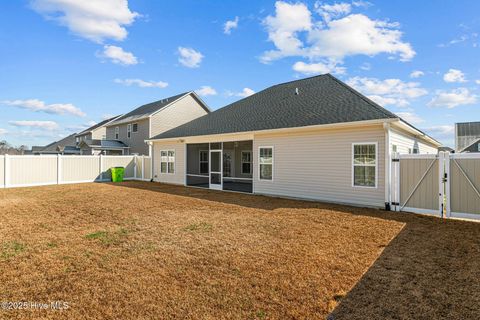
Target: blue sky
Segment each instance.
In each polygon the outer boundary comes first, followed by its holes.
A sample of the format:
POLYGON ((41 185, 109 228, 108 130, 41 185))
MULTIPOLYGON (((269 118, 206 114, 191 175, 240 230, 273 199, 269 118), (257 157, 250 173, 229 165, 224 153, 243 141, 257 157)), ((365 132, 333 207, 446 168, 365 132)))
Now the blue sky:
POLYGON ((270 85, 317 74, 329 72, 448 145, 453 145, 453 126, 455 122, 480 120, 480 36, 480 1, 415 1, 300 1, 296 2, 268 1, 184 1, 111 0, 95 1, 55 0, 0 1, 0 137, 15 145, 42 145, 83 129, 107 116, 123 113, 143 104, 186 91, 195 90, 214 110, 270 85))

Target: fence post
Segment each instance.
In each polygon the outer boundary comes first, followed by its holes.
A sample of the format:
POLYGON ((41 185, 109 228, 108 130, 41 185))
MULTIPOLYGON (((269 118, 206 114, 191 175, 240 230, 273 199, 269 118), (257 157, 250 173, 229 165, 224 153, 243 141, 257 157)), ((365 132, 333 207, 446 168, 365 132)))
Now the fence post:
POLYGON ((401 164, 401 155, 398 153, 396 153, 396 159, 398 159, 395 170, 396 180, 396 192, 397 196, 396 199, 397 204, 396 207, 396 211, 398 211, 399 213, 401 206, 401 188, 400 190, 401 184, 401 170, 400 172, 401 164))
POLYGON ((445 187, 445 205, 446 217, 449 218, 451 217, 451 207, 450 186, 450 180, 451 182, 450 175, 450 158, 454 155, 449 152, 445 152, 444 154, 445 160, 444 165, 445 163, 445 177, 444 175, 445 181, 444 179, 445 187))
POLYGON ((61 182, 61 154, 57 154, 57 184, 58 186, 61 182))
POLYGON ((139 156, 135 155, 134 156, 134 180, 137 180, 137 157, 139 156))
POLYGON ((438 171, 439 179, 438 191, 439 195, 439 209, 440 217, 443 218, 444 216, 444 205, 445 207, 444 200, 444 184, 445 164, 445 152, 441 151, 438 154, 438 159, 439 173, 438 171))
POLYGON ((4 159, 4 188, 7 188, 9 183, 10 178, 9 176, 10 172, 9 155, 7 154, 5 154, 4 159))
POLYGON ((99 173, 100 181, 103 181, 103 157, 102 153, 100 153, 99 158, 99 173))

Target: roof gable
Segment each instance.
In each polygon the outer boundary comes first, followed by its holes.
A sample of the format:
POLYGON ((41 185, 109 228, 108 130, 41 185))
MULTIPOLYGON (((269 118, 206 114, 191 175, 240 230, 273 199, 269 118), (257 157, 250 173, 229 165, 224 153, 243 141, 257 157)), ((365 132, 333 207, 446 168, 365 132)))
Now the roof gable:
POLYGON ((179 99, 184 96, 191 92, 186 92, 170 97, 166 98, 150 103, 141 106, 120 117, 108 125, 116 125, 122 123, 129 122, 141 119, 148 117, 163 108, 179 99))
POLYGON ((120 117, 118 114, 117 116, 104 120, 92 126, 77 134, 76 136, 79 136, 84 135, 97 129, 100 128, 105 125, 119 117, 120 117))

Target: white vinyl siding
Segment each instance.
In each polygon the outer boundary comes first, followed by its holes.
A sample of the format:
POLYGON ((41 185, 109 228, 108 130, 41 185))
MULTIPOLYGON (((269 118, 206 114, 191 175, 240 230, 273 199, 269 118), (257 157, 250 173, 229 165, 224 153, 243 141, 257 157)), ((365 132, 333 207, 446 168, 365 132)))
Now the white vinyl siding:
POLYGON ((158 142, 153 144, 153 159, 154 165, 153 169, 154 175, 153 180, 156 182, 185 185, 185 168, 186 170, 185 161, 185 144, 180 142, 160 143, 158 142), (166 150, 174 151, 175 159, 175 164, 174 173, 170 174, 161 174, 161 150, 165 151, 166 150))
POLYGON ((403 154, 415 153, 416 152, 422 154, 435 154, 438 152, 437 148, 426 143, 418 139, 414 136, 407 133, 398 131, 394 129, 390 129, 390 142, 391 146, 396 145, 397 147, 397 152, 403 154))
POLYGON ((197 100, 192 97, 192 95, 187 95, 173 104, 151 116, 151 137, 152 137, 202 116, 208 112, 199 104, 197 100))
MULTIPOLYGON (((274 146, 273 181, 266 181, 258 179, 258 170, 254 170, 254 193, 281 196, 378 207, 384 207, 385 197, 385 156, 385 131, 382 125, 362 127, 355 128, 314 130, 302 133, 292 132, 277 134, 255 134, 254 141, 254 162, 259 160, 259 147, 268 146, 274 146), (352 143, 359 142, 377 142, 377 188, 361 188, 352 186, 352 143)), ((254 164, 258 168, 258 162, 254 164)))

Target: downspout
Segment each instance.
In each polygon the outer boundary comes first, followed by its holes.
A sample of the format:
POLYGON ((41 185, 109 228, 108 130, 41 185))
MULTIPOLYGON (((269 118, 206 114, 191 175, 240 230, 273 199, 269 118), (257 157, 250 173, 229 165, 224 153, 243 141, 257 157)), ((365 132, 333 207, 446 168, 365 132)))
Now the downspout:
POLYGON ((390 123, 384 123, 385 137, 385 210, 390 212, 391 208, 391 157, 390 134, 390 123))

